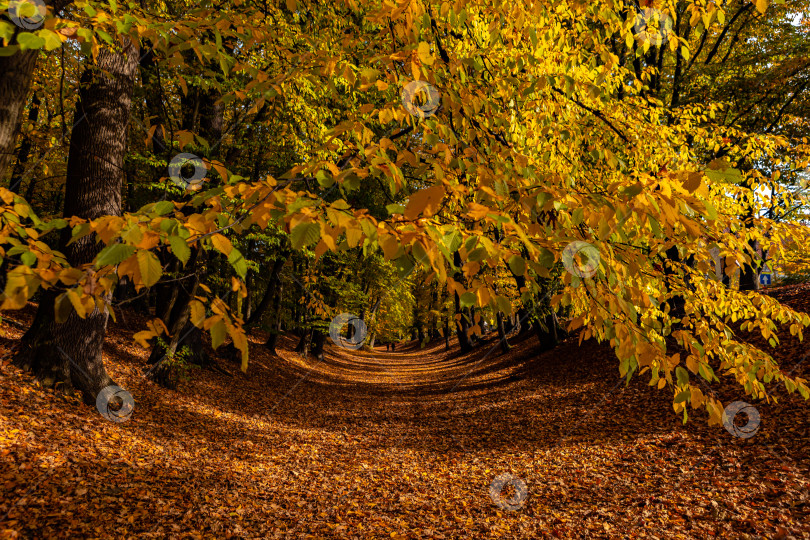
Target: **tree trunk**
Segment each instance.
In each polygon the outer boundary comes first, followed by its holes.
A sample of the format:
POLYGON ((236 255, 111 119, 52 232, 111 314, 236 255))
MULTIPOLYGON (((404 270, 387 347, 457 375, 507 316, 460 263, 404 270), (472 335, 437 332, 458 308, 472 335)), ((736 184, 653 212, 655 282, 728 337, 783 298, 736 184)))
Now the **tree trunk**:
POLYGON ((445 345, 445 350, 450 350, 450 318, 449 313, 445 319, 444 329, 445 345))
POLYGON ((251 327, 259 323, 262 317, 273 300, 276 296, 281 286, 281 282, 279 276, 281 269, 285 263, 289 255, 287 255, 274 261, 267 287, 264 295, 259 303, 246 319, 245 328, 246 332, 249 332, 251 327))
MULTIPOLYGON (((24 136, 17 156, 17 161, 14 167, 9 187, 10 191, 19 195, 26 171, 26 166, 29 160, 30 154, 33 144, 29 136, 24 136)), ((39 97, 35 95, 32 100, 28 116, 28 121, 32 123, 36 123, 39 117, 40 103, 39 97)))
POLYGON ((552 311, 543 318, 542 323, 539 319, 535 324, 535 331, 540 343, 540 352, 548 351, 556 347, 559 342, 557 330, 557 326, 558 326, 555 314, 552 311))
POLYGON ((326 338, 326 334, 319 331, 314 331, 313 346, 312 351, 317 360, 322 361, 324 360, 324 350, 326 338))
MULTIPOLYGON (((193 272, 198 267, 200 254, 203 253, 201 247, 195 247, 185 269, 192 273, 192 277, 187 280, 180 281, 175 284, 176 291, 173 295, 174 299, 168 313, 162 314, 161 318, 169 331, 170 338, 167 349, 157 343, 154 344, 148 361, 149 364, 154 364, 174 355, 176 351, 189 344, 189 349, 201 350, 201 348, 190 339, 193 333, 189 328, 190 304, 196 294, 200 280, 198 272, 193 272)), ((193 355, 188 359, 191 363, 204 364, 208 360, 207 356, 197 357, 193 355)), ((155 380, 160 382, 160 377, 156 375, 155 380)))
MULTIPOLYGON (((0 56, 0 115, 0 179, 5 179, 7 171, 12 161, 16 138, 19 132, 21 116, 26 103, 33 74, 40 50, 15 51, 11 56, 0 56)), ((44 5, 53 8, 53 12, 57 12, 70 2, 63 0, 46 0, 44 5)), ((81 118, 81 113, 76 116, 74 122, 81 118)), ((23 30, 15 28, 17 34, 23 30)), ((11 41, 17 41, 15 36, 11 41)))
POLYGON ((311 341, 312 334, 312 330, 304 330, 301 336, 299 341, 294 350, 294 352, 298 353, 303 356, 306 357, 308 354, 309 345, 311 341))
POLYGON ((27 50, 7 56, 0 56, 0 101, 0 179, 4 179, 13 158, 16 138, 19 132, 21 116, 25 106, 35 65, 40 51, 36 50, 27 50))
MULTIPOLYGON (((93 219, 108 215, 121 215, 122 170, 125 152, 132 94, 138 61, 138 46, 129 42, 121 55, 104 49, 99 52, 96 69, 88 68, 83 72, 75 116, 84 116, 84 121, 74 123, 67 166, 64 215, 93 219)), ((112 383, 104 368, 102 353, 109 311, 96 309, 83 320, 73 311, 62 324, 55 321, 54 302, 59 293, 51 288, 43 293, 33 324, 23 338, 15 363, 31 370, 49 385, 62 384, 82 391, 85 402, 93 403, 101 390, 112 383)), ((68 228, 61 235, 59 248, 73 267, 91 262, 101 249, 92 235, 68 245, 71 235, 68 228)))
MULTIPOLYGON (((668 292, 672 292, 672 287, 669 282, 669 279, 675 279, 677 274, 676 267, 681 261, 680 253, 677 246, 672 246, 665 252, 666 258, 664 266, 664 274, 667 281, 666 285, 668 292)), ((678 294, 673 296, 666 302, 669 306, 669 314, 670 318, 674 318, 679 320, 683 318, 685 314, 685 299, 682 295, 678 294)))
MULTIPOLYGON (((759 268, 762 262, 757 260, 755 255, 751 264, 743 264, 740 272, 739 285, 739 291, 755 291, 759 289, 759 268)), ((752 252, 756 253, 756 241, 749 241, 749 247, 751 247, 752 252)))
POLYGON ((281 298, 283 287, 283 283, 280 283, 276 291, 273 303, 274 303, 276 315, 275 316, 275 328, 271 329, 269 337, 264 345, 273 355, 277 355, 276 349, 279 337, 281 333, 281 298))
MULTIPOLYGON (((469 323, 460 305, 460 298, 458 292, 454 293, 457 332, 461 353, 467 353, 473 350, 473 346, 468 333, 469 323)), ((463 278, 461 271, 461 257, 459 253, 455 251, 454 256, 454 265, 459 269, 454 275, 454 279, 460 283, 463 278)))
POLYGON ((501 347, 503 353, 507 353, 512 348, 506 337, 506 332, 504 326, 504 320, 503 313, 499 310, 496 314, 498 336, 500 341, 501 347))

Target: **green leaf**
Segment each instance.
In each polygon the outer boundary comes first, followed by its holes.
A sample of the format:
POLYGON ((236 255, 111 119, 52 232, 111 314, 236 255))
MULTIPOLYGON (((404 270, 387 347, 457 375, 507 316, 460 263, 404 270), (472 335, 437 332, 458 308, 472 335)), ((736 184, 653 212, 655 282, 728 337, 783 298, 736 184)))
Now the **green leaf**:
POLYGON ((638 183, 624 189, 623 194, 628 198, 632 198, 639 194, 644 188, 643 184, 638 183))
POLYGON ((113 44, 113 40, 111 36, 106 32, 102 30, 98 29, 96 29, 96 34, 102 38, 102 40, 109 44, 113 44))
POLYGON ((414 262, 408 255, 404 255, 392 261, 396 268, 398 277, 401 279, 403 279, 409 275, 413 271, 414 267, 414 262))
POLYGON ((22 254, 20 258, 23 263, 27 266, 32 267, 36 263, 37 259, 36 254, 29 251, 22 254))
POLYGON ((447 248, 450 253, 454 253, 458 250, 462 243, 462 238, 461 234, 457 231, 453 231, 443 236, 442 241, 447 248))
POLYGON ((496 296, 496 303, 499 310, 505 314, 510 314, 512 308, 509 299, 503 296, 496 296))
POLYGON ((475 262, 481 261, 487 258, 488 254, 487 249, 480 247, 473 250, 468 254, 467 259, 468 261, 475 262))
POLYGON ((675 371, 676 371, 676 375, 677 381, 680 386, 687 386, 689 382, 689 375, 687 371, 682 367, 678 366, 675 371))
POLYGON ((466 292, 461 295, 459 301, 462 308, 474 306, 476 305, 476 297, 475 293, 471 292, 466 292))
POLYGON ((13 36, 15 29, 14 25, 4 21, 0 21, 0 39, 4 40, 8 40, 13 36))
POLYGON ((18 42, 21 50, 35 49, 39 49, 43 48, 46 42, 44 39, 34 34, 26 32, 21 32, 17 37, 18 42))
POLYGON ((37 32, 39 36, 44 39, 45 43, 45 49, 48 51, 54 50, 59 48, 62 46, 62 42, 58 34, 48 29, 43 29, 37 32))
POLYGON ((323 170, 319 170, 315 176, 320 186, 324 188, 328 188, 334 185, 334 179, 323 170))
POLYGON ((119 264, 132 255, 135 251, 135 246, 117 243, 108 246, 100 252, 96 259, 96 268, 100 268, 104 266, 114 266, 119 264))
POLYGON ((541 248, 538 256, 537 261, 542 267, 546 268, 550 268, 553 266, 555 258, 553 253, 545 248, 541 248))
POLYGON ((0 57, 4 57, 11 56, 17 53, 20 47, 16 45, 8 45, 10 46, 0 47, 0 57))
POLYGON ((137 253, 137 260, 143 284, 149 288, 158 282, 162 274, 162 268, 160 263, 156 256, 152 252, 143 250, 137 253))
POLYGON ((175 209, 175 205, 170 201, 158 201, 152 208, 152 212, 157 215, 162 216, 167 214, 175 209))
POLYGON ((239 276, 244 280, 248 269, 247 262, 241 253, 238 249, 234 247, 228 256, 228 261, 232 266, 239 276))
POLYGON ((513 255, 508 262, 509 267, 514 274, 518 276, 522 276, 525 274, 526 266, 525 262, 523 258, 517 255, 513 255))
POLYGON ((320 226, 316 223, 300 223, 294 228, 290 234, 290 240, 294 249, 299 250, 318 241, 320 237, 320 226))
POLYGON ((183 263, 184 267, 190 258, 191 251, 186 241, 178 236, 170 236, 169 241, 172 253, 183 263))

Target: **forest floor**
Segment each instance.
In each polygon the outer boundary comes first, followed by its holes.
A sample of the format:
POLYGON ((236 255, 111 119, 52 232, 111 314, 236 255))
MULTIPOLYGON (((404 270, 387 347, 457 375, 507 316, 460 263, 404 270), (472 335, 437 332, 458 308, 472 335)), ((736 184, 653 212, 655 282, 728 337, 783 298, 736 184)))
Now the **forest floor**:
MULTIPOLYGON (((0 538, 576 538, 810 538, 810 403, 776 388, 779 403, 753 402, 733 381, 713 385, 721 402, 750 401, 761 414, 761 429, 750 439, 735 438, 722 427, 708 427, 705 414, 694 410, 685 426, 672 409, 670 393, 648 387, 648 376, 635 377, 627 386, 619 379, 616 359, 607 347, 570 338, 554 351, 536 355, 533 335, 514 339, 512 352, 504 356, 493 340, 464 358, 438 342, 420 350, 413 343, 389 353, 383 348, 365 354, 329 346, 324 362, 305 360, 292 352, 293 338, 284 339, 277 358, 262 348, 263 335, 252 336, 248 374, 228 363, 218 362, 233 375, 198 369, 174 392, 142 377, 147 354, 130 339, 144 321, 130 312, 111 325, 104 358, 110 375, 134 396, 135 410, 128 422, 112 423, 78 400, 44 390, 8 362, 8 353, 32 319, 33 305, 20 312, 8 313, 0 328, 0 494, 0 538), (526 496, 521 505, 510 487, 497 499, 490 497, 490 484, 505 472, 526 483, 526 496)), ((776 356, 807 379, 810 361, 802 362, 808 347, 786 335, 776 356)), ((795 308, 810 312, 810 287, 797 286, 774 291, 795 308)))

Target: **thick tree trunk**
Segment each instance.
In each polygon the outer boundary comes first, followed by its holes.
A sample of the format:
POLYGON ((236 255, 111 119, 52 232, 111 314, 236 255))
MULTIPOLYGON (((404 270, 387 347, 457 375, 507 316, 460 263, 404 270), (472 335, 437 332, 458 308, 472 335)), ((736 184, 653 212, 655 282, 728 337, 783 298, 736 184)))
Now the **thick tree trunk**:
MULTIPOLYGON (((194 339, 202 337, 189 329, 190 304, 196 294, 200 280, 199 273, 193 271, 198 267, 199 257, 202 252, 199 247, 195 247, 185 269, 194 275, 190 279, 177 282, 175 286, 174 300, 168 312, 160 315, 169 332, 170 336, 168 347, 164 347, 156 342, 153 346, 148 363, 153 364, 160 362, 165 358, 173 356, 177 350, 187 345, 192 353, 188 361, 195 364, 205 364, 208 360, 207 355, 195 356, 192 351, 202 352, 201 344, 194 343, 194 339)), ((154 371, 156 381, 160 382, 165 378, 163 373, 159 371, 154 371)))
POLYGON ((312 334, 311 330, 304 330, 300 337, 299 341, 294 350, 294 352, 298 353, 305 357, 307 356, 311 340, 312 334))
MULTIPOLYGON (((40 50, 18 51, 10 56, 0 56, 0 113, 0 180, 4 179, 12 161, 16 138, 19 132, 21 115, 25 107, 32 78, 40 50)), ((65 0, 45 0, 45 5, 57 12, 70 2, 65 0)), ((22 29, 14 28, 16 32, 27 31, 22 29)), ((76 119, 81 118, 81 112, 76 119)))
MULTIPOLYGON (((122 170, 125 152, 132 94, 138 61, 138 47, 130 42, 121 55, 104 49, 99 52, 96 69, 86 69, 82 76, 76 117, 84 116, 84 121, 74 123, 68 157, 64 215, 93 219, 108 215, 121 215, 122 170)), ((15 363, 30 369, 50 385, 64 384, 81 390, 86 402, 93 403, 98 393, 112 382, 104 367, 102 353, 109 311, 95 310, 84 319, 72 312, 64 323, 56 323, 54 313, 54 302, 59 293, 51 289, 43 293, 33 325, 24 336, 15 363)), ((91 235, 69 245, 70 231, 65 230, 60 239, 60 249, 73 267, 90 263, 102 248, 91 235)))
POLYGON ((551 350, 557 346, 559 342, 557 328, 558 326, 555 314, 551 312, 544 317, 542 321, 538 320, 535 324, 535 331, 540 344, 540 352, 551 350))
MULTIPOLYGON (((19 194, 21 189, 30 155, 33 145, 30 137, 24 136, 17 156, 17 160, 13 170, 11 180, 9 186, 9 190, 15 193, 19 194)), ((40 103, 39 97, 35 95, 30 106, 28 117, 28 121, 32 123, 36 123, 39 117, 40 103)))
POLYGON ((458 294, 455 294, 456 306, 456 313, 458 317, 456 322, 457 328, 457 334, 460 348, 462 353, 467 353, 473 350, 473 346, 468 331, 470 326, 466 316, 460 308, 460 300, 458 294))
POLYGON ((498 311, 496 314, 497 326, 497 331, 501 346, 502 352, 506 353, 510 351, 511 347, 506 337, 506 332, 504 326, 504 317, 502 312, 498 311))
POLYGON ((0 179, 4 179, 13 159, 15 142, 19 131, 21 116, 25 106, 35 65, 40 51, 36 50, 27 50, 7 56, 0 56, 0 111, 0 179))
POLYGON ((281 286, 281 281, 279 277, 280 272, 289 255, 274 261, 267 287, 264 295, 259 303, 246 319, 245 329, 248 333, 252 327, 258 324, 266 311, 277 294, 281 286))
POLYGON ((324 350, 326 339, 326 334, 319 331, 314 331, 313 343, 313 347, 312 351, 317 360, 322 361, 324 360, 324 350))

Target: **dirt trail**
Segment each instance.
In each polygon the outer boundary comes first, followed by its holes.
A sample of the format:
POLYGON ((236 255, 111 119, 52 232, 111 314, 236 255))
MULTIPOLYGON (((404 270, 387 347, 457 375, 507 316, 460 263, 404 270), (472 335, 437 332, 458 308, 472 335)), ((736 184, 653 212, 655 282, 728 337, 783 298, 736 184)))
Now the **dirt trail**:
MULTIPOLYGON (((251 338, 251 362, 247 375, 226 364, 234 376, 199 370, 174 393, 142 378, 146 352, 131 344, 134 315, 112 327, 105 360, 114 379, 131 393, 136 403, 132 419, 119 425, 107 421, 94 409, 34 387, 31 379, 6 363, 0 364, 0 525, 5 537, 348 538, 631 538, 780 537, 810 538, 810 409, 806 403, 787 396, 779 405, 756 403, 763 420, 759 433, 750 440, 735 439, 722 428, 709 428, 699 412, 685 427, 672 412, 669 394, 648 388, 645 377, 621 384, 612 352, 598 344, 568 340, 556 350, 537 356, 532 336, 513 340, 514 350, 503 356, 492 341, 464 358, 438 342, 420 351, 413 343, 396 351, 356 352, 329 346, 323 363, 293 354, 293 339, 282 340, 279 358, 261 348, 262 336, 251 338), (512 487, 493 501, 489 491, 495 477, 509 472, 526 484, 526 496, 512 512, 507 505, 512 487)), ((4 322, 0 352, 12 346, 22 330, 4 322)), ((733 385, 717 387, 723 402, 745 399, 733 385)), ((11 316, 24 326, 31 310, 11 316)), ((785 355, 798 354, 791 344, 785 355)))

